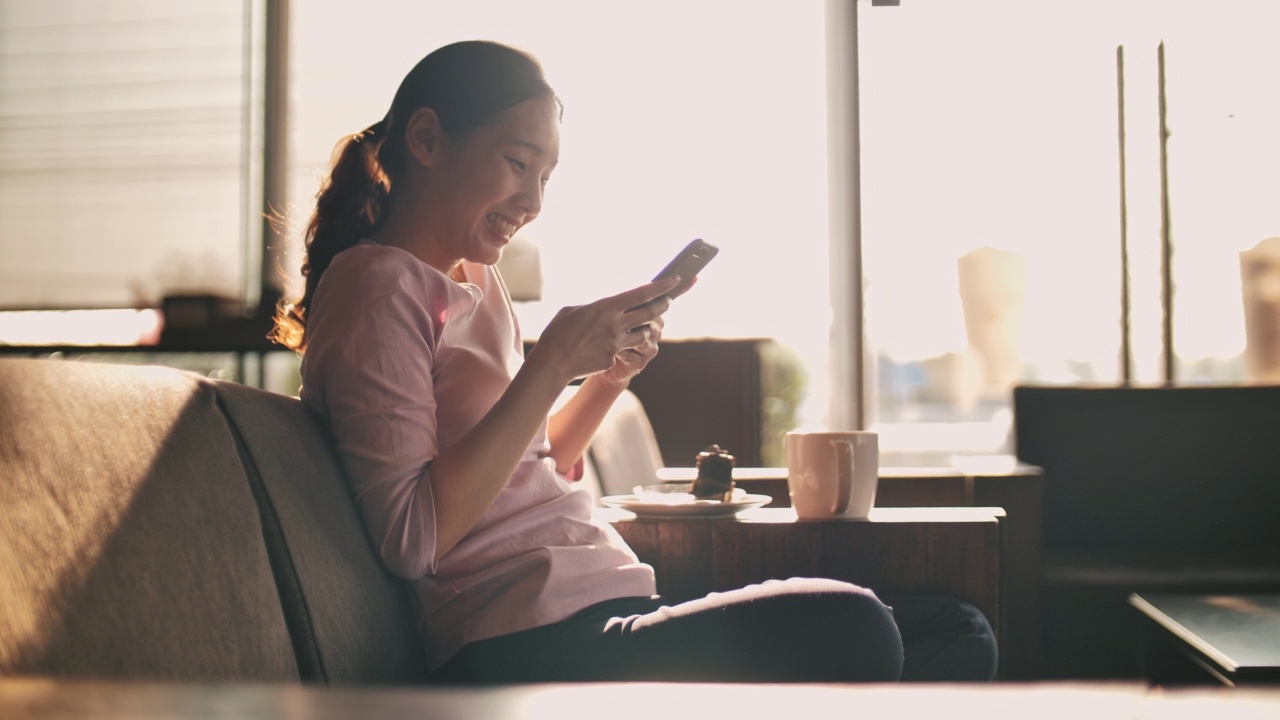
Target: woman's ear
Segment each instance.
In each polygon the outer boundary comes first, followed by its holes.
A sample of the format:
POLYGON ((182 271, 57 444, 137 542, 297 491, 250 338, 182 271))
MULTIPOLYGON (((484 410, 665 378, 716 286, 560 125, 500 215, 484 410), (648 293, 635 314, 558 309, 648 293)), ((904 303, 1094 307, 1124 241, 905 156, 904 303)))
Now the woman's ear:
POLYGON ((432 166, 437 160, 443 140, 443 132, 437 115, 433 109, 428 107, 423 107, 414 112, 407 123, 405 141, 410 154, 419 164, 428 167, 432 166))

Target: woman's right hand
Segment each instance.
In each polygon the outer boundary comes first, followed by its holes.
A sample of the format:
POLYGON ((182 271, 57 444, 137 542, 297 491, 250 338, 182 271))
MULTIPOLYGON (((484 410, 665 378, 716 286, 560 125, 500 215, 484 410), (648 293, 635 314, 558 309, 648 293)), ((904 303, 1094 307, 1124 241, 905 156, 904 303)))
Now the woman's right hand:
POLYGON ((671 304, 665 294, 679 285, 679 278, 674 276, 648 283, 619 294, 584 305, 567 307, 560 310, 544 330, 530 356, 530 361, 537 359, 547 362, 567 375, 565 382, 609 369, 620 350, 644 345, 651 331, 648 324, 662 316, 671 304))

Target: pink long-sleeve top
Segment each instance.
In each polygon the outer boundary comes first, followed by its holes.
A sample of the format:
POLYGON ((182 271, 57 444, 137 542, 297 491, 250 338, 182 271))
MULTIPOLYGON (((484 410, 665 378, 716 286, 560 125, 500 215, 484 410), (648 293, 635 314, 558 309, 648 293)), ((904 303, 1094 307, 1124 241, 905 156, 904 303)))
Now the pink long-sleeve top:
POLYGON ((559 621, 594 603, 620 597, 649 596, 655 593, 653 568, 641 563, 609 524, 593 521, 591 495, 558 473, 549 455, 545 421, 499 495, 469 533, 446 554, 436 559, 436 522, 430 465, 435 456, 471 430, 504 392, 523 360, 520 337, 508 295, 494 267, 463 262, 464 282, 457 282, 405 251, 367 241, 339 254, 324 273, 307 316, 308 345, 302 361, 302 401, 328 419, 367 530, 388 570, 410 582, 417 595, 420 624, 434 669, 467 643, 559 621))

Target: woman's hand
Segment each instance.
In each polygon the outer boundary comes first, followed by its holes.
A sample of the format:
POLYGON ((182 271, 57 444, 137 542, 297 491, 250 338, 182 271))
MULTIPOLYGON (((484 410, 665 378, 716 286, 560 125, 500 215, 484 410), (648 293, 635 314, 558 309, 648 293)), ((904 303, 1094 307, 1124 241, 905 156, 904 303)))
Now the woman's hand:
POLYGON ((671 302, 664 294, 678 285, 679 277, 671 277, 646 284, 619 294, 586 305, 563 308, 550 322, 529 357, 529 362, 548 362, 567 376, 565 383, 575 378, 604 372, 615 382, 625 383, 649 362, 656 353, 662 327, 661 318, 671 302))
POLYGON ((659 317, 640 329, 632 332, 642 332, 646 338, 641 345, 624 349, 615 355, 613 365, 598 375, 602 381, 614 386, 625 387, 633 377, 640 373, 657 354, 664 324, 664 319, 659 317))

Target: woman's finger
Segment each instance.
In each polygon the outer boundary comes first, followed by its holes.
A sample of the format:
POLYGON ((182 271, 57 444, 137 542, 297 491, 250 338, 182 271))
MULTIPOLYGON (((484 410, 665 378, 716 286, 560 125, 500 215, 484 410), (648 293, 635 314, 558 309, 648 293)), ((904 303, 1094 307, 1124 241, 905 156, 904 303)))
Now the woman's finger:
POLYGON ((671 302, 667 296, 660 296, 655 299, 639 306, 631 308, 624 313, 625 321, 629 328, 652 324, 660 320, 661 316, 668 310, 671 302))
POLYGON ((633 311, 653 301, 664 296, 678 285, 680 280, 679 276, 670 276, 637 287, 614 296, 609 299, 629 311, 633 311))
POLYGON ((652 329, 649 325, 645 324, 630 329, 623 333, 621 348, 634 348, 642 346, 650 341, 652 329))

